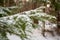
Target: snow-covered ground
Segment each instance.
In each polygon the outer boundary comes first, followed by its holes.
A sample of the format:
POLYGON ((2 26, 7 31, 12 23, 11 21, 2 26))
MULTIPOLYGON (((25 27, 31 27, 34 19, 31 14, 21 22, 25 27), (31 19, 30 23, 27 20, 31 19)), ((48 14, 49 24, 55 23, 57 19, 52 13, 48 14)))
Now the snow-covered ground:
MULTIPOLYGON (((32 33, 29 33, 27 32, 27 34, 29 34, 30 36, 28 36, 29 39, 25 39, 25 40, 60 40, 60 36, 59 36, 55 34, 55 36, 52 36, 51 33, 48 32, 45 32, 45 35, 46 37, 43 36, 41 33, 42 32, 42 28, 41 28, 43 26, 43 23, 39 21, 38 27, 35 29, 31 27, 31 25, 28 25, 27 28, 26 28, 27 30, 31 30, 32 33)), ((5 20, 7 23, 11 24, 16 22, 14 22, 14 20, 12 20, 13 19, 13 16, 15 17, 16 15, 17 19, 20 18, 22 16, 26 17, 27 19, 24 19, 24 20, 29 20, 30 21, 28 16, 32 16, 34 14, 30 15, 30 11, 26 11, 21 13, 25 13, 26 15, 20 15, 20 14, 12 15, 7 17, 2 17, 2 18, 0 18, 1 20, 0 21, 2 21, 3 20, 4 21, 5 20), (8 18, 10 18, 10 20, 7 20, 8 18), (27 16, 27 15, 29 15, 27 16), (3 18, 3 19, 2 18, 3 18), (7 20, 7 21, 6 20, 7 20)), ((47 19, 45 23, 45 29, 49 29, 49 30, 55 31, 53 30, 54 27, 56 28, 56 24, 51 23, 47 19)), ((14 34, 11 35, 8 32, 7 35, 10 40, 21 40, 20 37, 16 36, 16 35, 13 35, 14 34)), ((49 17, 52 18, 52 17, 55 18, 55 16, 50 17, 50 15, 48 15, 42 12, 40 13, 40 15, 39 14, 38 12, 37 15, 34 15, 34 16, 46 16, 47 17, 49 16, 49 17), (47 16, 46 15, 47 15, 47 16)), ((35 10, 30 10, 36 12, 36 9, 35 10)), ((39 11, 39 10, 38 10, 39 11)))
MULTIPOLYGON (((31 34, 31 36, 30 40, 60 40, 60 36, 56 36, 58 35, 54 36, 53 37, 50 33, 46 33, 46 37, 43 37, 42 34, 41 34, 39 29, 35 29, 33 30, 33 34, 31 34)), ((21 40, 20 37, 19 37, 15 35, 9 35, 8 33, 8 38, 11 40, 21 40)), ((27 39, 26 38, 26 40, 27 40, 27 39)))

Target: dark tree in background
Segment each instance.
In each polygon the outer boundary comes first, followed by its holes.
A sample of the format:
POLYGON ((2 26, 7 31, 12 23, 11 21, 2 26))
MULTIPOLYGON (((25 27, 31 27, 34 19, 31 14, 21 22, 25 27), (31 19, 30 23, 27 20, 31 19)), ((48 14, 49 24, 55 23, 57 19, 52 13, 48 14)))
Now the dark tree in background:
POLYGON ((15 0, 0 0, 0 6, 6 7, 11 6, 12 6, 16 5, 14 1, 15 0))

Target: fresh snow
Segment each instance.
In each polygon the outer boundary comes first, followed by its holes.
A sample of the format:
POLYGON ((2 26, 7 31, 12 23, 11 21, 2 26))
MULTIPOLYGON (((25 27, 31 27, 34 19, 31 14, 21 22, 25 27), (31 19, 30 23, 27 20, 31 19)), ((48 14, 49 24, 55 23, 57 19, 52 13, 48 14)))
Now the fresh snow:
MULTIPOLYGON (((43 26, 43 23, 40 20, 38 25, 38 28, 35 29, 34 28, 32 28, 32 25, 29 25, 26 27, 26 30, 30 30, 32 33, 26 32, 28 35, 30 35, 30 36, 28 36, 29 39, 25 39, 25 40, 60 40, 60 36, 59 36, 55 34, 55 36, 53 36, 48 32, 45 33, 46 37, 45 37, 41 34, 42 28, 41 27, 43 26)), ((36 12, 36 9, 35 10, 26 11, 21 13, 21 14, 20 13, 19 14, 11 15, 11 16, 9 16, 8 17, 6 16, 6 17, 2 17, 0 18, 0 21, 4 21, 7 22, 8 24, 15 24, 15 21, 13 20, 13 17, 17 16, 17 19, 16 20, 18 20, 19 18, 22 17, 22 16, 25 17, 26 19, 22 19, 26 21, 26 20, 30 22, 33 22, 29 19, 29 16, 34 16, 33 14, 32 15, 30 15, 31 11, 35 11, 36 12), (24 15, 24 13, 27 15, 24 15), (7 20, 9 18, 10 20, 7 20), (27 16, 28 15, 28 16, 27 16), (7 20, 7 21, 6 21, 7 20)), ((53 30, 53 27, 56 27, 56 24, 51 23, 47 19, 45 23, 45 29, 53 30)), ((13 34, 11 35, 9 33, 7 33, 7 36, 10 40, 22 40, 20 39, 21 38, 13 34)), ((40 15, 39 15, 39 13, 36 13, 35 16, 46 16, 47 17, 51 15, 47 15, 46 13, 43 13, 44 12, 40 13, 40 15), (46 15, 47 15, 47 16, 46 15)), ((56 17, 55 16, 49 17, 52 18, 52 17, 56 19, 56 17)), ((28 23, 28 24, 30 24, 28 23)), ((38 8, 37 8, 38 9, 38 8)))

